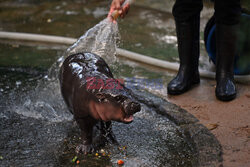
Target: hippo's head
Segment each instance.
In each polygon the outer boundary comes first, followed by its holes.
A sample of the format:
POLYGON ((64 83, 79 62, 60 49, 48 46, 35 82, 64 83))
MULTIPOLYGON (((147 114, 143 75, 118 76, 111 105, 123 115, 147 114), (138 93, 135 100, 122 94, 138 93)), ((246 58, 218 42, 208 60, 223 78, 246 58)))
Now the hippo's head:
POLYGON ((140 111, 141 109, 141 107, 139 103, 131 100, 131 99, 127 97, 122 95, 119 95, 114 97, 116 103, 118 103, 122 108, 122 109, 126 115, 125 119, 128 120, 132 119, 130 120, 132 121, 133 119, 133 114, 135 114, 135 113, 140 111))
POLYGON ((112 105, 119 107, 122 110, 118 110, 123 113, 116 113, 122 115, 122 117, 119 121, 123 122, 124 123, 131 123, 133 120, 133 114, 140 111, 141 109, 141 107, 139 103, 135 101, 132 100, 132 99, 125 95, 118 94, 118 95, 103 93, 98 93, 96 96, 99 102, 111 103, 109 104, 112 105))

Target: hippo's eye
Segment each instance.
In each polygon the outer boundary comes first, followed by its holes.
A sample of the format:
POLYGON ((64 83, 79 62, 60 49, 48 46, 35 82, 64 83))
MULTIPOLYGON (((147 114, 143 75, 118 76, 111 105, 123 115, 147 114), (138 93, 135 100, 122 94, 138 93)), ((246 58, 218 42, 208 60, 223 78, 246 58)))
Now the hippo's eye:
POLYGON ((124 97, 122 96, 116 96, 115 99, 116 101, 120 101, 124 100, 124 97))
POLYGON ((105 98, 106 97, 102 94, 98 93, 97 95, 96 93, 96 96, 99 101, 103 101, 105 98))

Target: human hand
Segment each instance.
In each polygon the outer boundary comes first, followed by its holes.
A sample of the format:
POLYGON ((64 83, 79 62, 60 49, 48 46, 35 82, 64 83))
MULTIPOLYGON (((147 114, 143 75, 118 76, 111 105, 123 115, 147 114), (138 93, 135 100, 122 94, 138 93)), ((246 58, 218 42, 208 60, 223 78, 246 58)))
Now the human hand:
POLYGON ((126 14, 127 14, 130 7, 130 5, 131 4, 127 3, 123 5, 122 4, 126 1, 124 0, 113 0, 111 4, 110 9, 108 16, 108 17, 110 20, 111 21, 115 23, 116 23, 116 20, 119 15, 122 18, 124 18, 126 14))

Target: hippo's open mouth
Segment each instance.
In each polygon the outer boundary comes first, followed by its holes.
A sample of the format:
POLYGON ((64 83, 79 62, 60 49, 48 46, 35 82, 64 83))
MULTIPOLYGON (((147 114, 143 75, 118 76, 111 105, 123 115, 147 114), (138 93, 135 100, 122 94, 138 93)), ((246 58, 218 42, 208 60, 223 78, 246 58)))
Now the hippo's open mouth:
POLYGON ((133 115, 127 115, 129 116, 124 116, 126 117, 122 120, 126 123, 131 123, 134 119, 133 115))
POLYGON ((141 107, 139 103, 131 101, 131 100, 128 99, 124 101, 123 105, 126 115, 124 119, 122 120, 126 123, 131 123, 134 119, 133 114, 135 114, 135 113, 140 111, 141 109, 141 107))

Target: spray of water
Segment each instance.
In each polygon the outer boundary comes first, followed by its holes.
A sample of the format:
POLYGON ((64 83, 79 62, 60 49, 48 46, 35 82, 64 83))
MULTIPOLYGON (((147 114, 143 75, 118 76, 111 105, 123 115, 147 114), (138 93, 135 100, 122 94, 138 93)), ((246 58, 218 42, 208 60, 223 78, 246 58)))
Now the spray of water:
POLYGON ((49 75, 43 79, 39 81, 38 85, 35 90, 29 90, 25 98, 19 99, 20 105, 16 105, 14 111, 19 114, 24 115, 22 116, 32 117, 37 119, 48 120, 51 122, 58 122, 72 120, 72 115, 67 109, 63 101, 61 96, 59 83, 58 78, 59 70, 61 65, 66 57, 72 54, 84 52, 89 52, 94 53, 100 56, 110 65, 116 62, 116 43, 119 37, 118 32, 118 26, 116 23, 112 23, 109 19, 104 19, 99 23, 89 30, 83 35, 71 46, 70 46, 58 60, 49 70, 49 75))
POLYGON ((119 38, 118 26, 116 23, 112 23, 108 18, 106 18, 92 28, 90 29, 75 42, 72 46, 68 48, 63 57, 64 59, 68 56, 72 54, 83 52, 89 52, 94 53, 102 57, 105 61, 111 63, 109 64, 113 64, 116 60, 116 55, 115 57, 116 51, 116 45, 117 41, 119 38))

